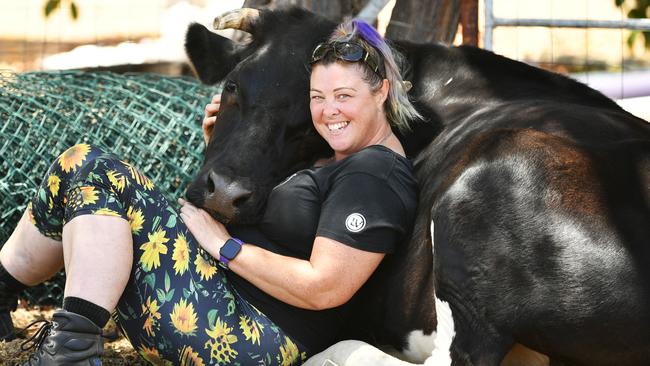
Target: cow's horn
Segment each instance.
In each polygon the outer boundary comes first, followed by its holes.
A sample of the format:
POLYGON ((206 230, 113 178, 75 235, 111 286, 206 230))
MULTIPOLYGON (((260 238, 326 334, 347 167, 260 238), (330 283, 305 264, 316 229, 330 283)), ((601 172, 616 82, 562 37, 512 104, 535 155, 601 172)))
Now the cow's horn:
POLYGON ((236 9, 225 13, 215 18, 213 22, 213 27, 215 30, 230 29, 236 29, 251 33, 251 27, 258 18, 259 18, 260 14, 259 10, 250 8, 243 8, 239 9, 236 9))

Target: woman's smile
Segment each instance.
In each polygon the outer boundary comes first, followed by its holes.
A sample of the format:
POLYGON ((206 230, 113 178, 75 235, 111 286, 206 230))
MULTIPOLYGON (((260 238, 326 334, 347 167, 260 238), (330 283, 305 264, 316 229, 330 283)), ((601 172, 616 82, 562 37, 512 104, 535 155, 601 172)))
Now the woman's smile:
POLYGON ((349 121, 340 121, 342 122, 331 123, 327 124, 328 129, 332 132, 336 132, 341 131, 347 127, 350 123, 349 121))

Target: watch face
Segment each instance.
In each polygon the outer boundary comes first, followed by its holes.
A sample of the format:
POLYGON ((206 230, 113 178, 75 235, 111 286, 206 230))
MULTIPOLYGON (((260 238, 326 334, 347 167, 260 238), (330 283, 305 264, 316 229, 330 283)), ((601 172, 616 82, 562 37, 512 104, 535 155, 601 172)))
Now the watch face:
POLYGON ((236 242, 236 241, 232 239, 228 239, 224 245, 220 250, 220 254, 225 257, 231 260, 238 254, 241 249, 241 245, 236 242))

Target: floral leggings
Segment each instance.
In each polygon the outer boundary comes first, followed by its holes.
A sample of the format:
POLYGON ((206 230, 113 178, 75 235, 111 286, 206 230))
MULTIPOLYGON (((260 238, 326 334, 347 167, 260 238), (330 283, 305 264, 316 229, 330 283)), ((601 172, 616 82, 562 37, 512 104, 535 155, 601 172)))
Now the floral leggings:
POLYGON ((74 217, 85 214, 117 216, 128 220, 132 233, 134 258, 129 281, 113 315, 121 329, 141 356, 154 365, 298 365, 307 357, 304 348, 258 310, 244 300, 230 284, 222 269, 211 265, 176 211, 155 187, 153 183, 130 164, 87 144, 80 144, 72 147, 59 156, 50 168, 29 207, 31 221, 44 235, 61 241, 62 227, 74 217))

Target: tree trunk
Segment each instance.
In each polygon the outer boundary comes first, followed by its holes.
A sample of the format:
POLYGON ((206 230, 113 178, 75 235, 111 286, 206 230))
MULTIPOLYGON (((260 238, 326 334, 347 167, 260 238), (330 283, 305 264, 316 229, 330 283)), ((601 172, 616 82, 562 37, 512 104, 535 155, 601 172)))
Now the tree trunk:
POLYGON ((463 44, 467 45, 478 46, 478 0, 461 0, 461 20, 462 28, 463 44))
POLYGON ((424 2, 420 0, 397 0, 396 4, 393 10, 390 22, 387 30, 386 37, 393 39, 399 39, 417 42, 435 42, 452 43, 458 28, 460 11, 460 0, 430 0, 424 2))

